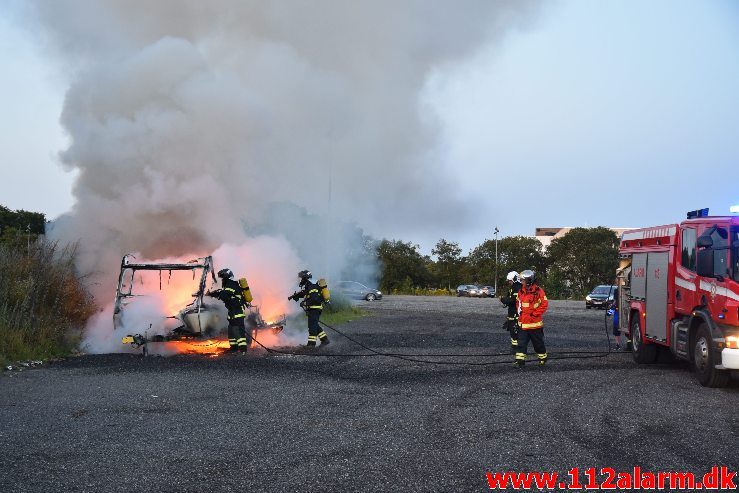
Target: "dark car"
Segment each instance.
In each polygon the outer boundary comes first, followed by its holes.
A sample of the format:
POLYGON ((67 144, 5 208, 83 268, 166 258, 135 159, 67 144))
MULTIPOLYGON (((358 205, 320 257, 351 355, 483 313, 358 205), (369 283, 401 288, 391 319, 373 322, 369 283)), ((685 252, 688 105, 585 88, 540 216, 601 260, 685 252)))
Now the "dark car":
POLYGON ((461 285, 457 287, 456 291, 458 297, 479 297, 484 296, 481 288, 475 285, 461 285))
POLYGON ((348 298, 357 299, 363 299, 369 301, 373 301, 382 299, 382 295, 381 291, 368 287, 358 282, 352 281, 340 281, 335 285, 334 290, 338 293, 348 298))
POLYGON ((481 295, 488 297, 493 298, 496 296, 495 287, 493 286, 482 286, 481 289, 483 294, 481 295))
POLYGON ((586 308, 589 309, 593 307, 606 308, 613 300, 617 286, 603 285, 598 285, 585 297, 586 308))

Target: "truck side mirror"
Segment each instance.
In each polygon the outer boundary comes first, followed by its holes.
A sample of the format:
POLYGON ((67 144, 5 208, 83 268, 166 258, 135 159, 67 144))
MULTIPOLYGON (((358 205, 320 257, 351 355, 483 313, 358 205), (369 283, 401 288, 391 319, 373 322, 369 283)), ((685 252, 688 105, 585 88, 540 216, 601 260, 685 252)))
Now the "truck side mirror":
POLYGON ((714 264, 714 250, 710 249, 703 250, 699 250, 697 253, 697 275, 704 277, 715 277, 713 272, 714 264))
POLYGON ((713 241, 711 237, 709 236, 699 236, 697 240, 697 244, 698 248, 711 248, 713 245, 713 241))

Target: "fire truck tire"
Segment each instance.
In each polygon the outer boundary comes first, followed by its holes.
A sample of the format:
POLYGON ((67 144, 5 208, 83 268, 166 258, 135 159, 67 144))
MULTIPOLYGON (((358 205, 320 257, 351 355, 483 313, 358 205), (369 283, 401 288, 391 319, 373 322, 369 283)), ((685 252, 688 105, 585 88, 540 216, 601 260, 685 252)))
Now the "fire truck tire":
POLYGON ((632 353, 634 360, 637 364, 649 364, 654 363, 657 357, 657 346, 645 342, 642 336, 640 324, 639 313, 636 311, 632 317, 630 325, 632 338, 632 353))
POLYGON ((715 368, 716 360, 716 356, 712 338, 709 329, 705 323, 699 326, 696 333, 693 344, 693 366, 698 380, 701 385, 708 387, 725 387, 729 382, 730 376, 728 371, 718 370, 715 368))

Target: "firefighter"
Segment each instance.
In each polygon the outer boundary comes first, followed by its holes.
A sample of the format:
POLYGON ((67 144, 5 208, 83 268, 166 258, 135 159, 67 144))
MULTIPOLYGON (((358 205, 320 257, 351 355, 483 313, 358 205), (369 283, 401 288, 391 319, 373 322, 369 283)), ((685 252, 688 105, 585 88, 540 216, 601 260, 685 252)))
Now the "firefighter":
POLYGON ((245 291, 238 281, 234 280, 234 274, 230 269, 224 268, 216 274, 221 280, 222 288, 205 293, 224 302, 228 311, 228 325, 229 351, 247 352, 251 337, 251 333, 247 336, 245 325, 246 309, 247 302, 244 296, 245 291))
POLYGON ((509 285, 506 295, 501 297, 501 301, 507 308, 507 317, 502 327, 510 333, 511 343, 511 354, 515 354, 518 346, 518 316, 517 305, 518 297, 521 286, 518 273, 515 270, 508 273, 506 278, 509 285))
POLYGON ((524 270, 520 275, 522 286, 518 298, 518 324, 520 329, 518 335, 518 345, 515 357, 515 364, 517 368, 524 368, 528 343, 531 341, 538 358, 539 365, 543 366, 547 360, 547 355, 544 340, 543 322, 542 318, 548 307, 548 300, 544 291, 536 282, 535 273, 531 270, 524 270))
POLYGON ((326 283, 322 278, 317 284, 310 281, 312 276, 311 272, 307 270, 303 270, 298 273, 300 291, 295 292, 287 299, 297 301, 302 298, 300 305, 304 310, 308 319, 308 338, 307 347, 316 347, 318 339, 322 346, 329 344, 329 340, 326 333, 320 327, 319 322, 324 303, 330 302, 329 292, 326 283))
POLYGON ((609 307, 607 314, 613 317, 613 328, 612 332, 615 338, 616 343, 613 348, 614 351, 621 351, 621 334, 619 324, 619 312, 618 301, 619 291, 617 287, 614 291, 614 298, 609 307))

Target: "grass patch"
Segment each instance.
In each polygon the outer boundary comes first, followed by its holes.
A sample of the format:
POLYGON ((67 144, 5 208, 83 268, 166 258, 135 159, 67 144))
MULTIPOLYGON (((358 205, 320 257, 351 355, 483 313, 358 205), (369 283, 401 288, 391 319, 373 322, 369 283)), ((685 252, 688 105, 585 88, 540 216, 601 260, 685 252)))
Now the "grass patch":
POLYGON ((348 322, 361 317, 369 315, 369 312, 356 306, 349 299, 334 295, 331 300, 331 303, 325 305, 321 318, 321 321, 329 325, 336 325, 348 322))
POLYGON ((56 243, 39 241, 29 245, 0 244, 0 361, 4 364, 14 361, 29 359, 44 359, 68 354, 76 344, 68 335, 70 329, 82 327, 95 310, 95 306, 90 295, 84 287, 74 268, 76 247, 59 248, 56 243))
POLYGON ((337 325, 355 320, 355 319, 369 315, 369 312, 357 307, 351 307, 349 308, 334 312, 332 312, 325 310, 321 317, 320 321, 330 325, 337 325))

